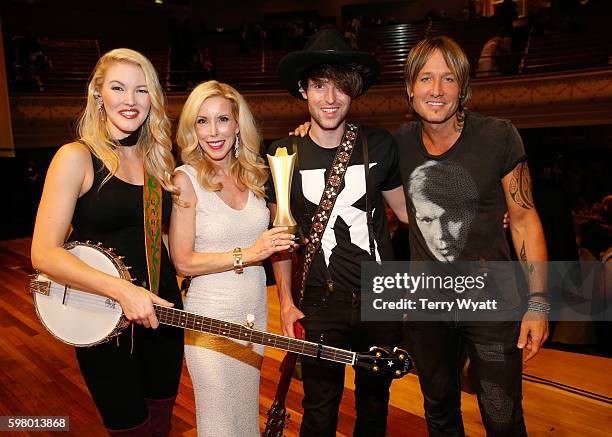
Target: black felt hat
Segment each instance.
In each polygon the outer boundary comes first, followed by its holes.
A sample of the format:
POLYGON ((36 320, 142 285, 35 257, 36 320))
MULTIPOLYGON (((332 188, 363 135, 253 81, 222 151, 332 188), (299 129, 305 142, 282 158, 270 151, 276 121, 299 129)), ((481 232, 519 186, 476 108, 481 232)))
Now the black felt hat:
POLYGON ((379 63, 376 57, 369 53, 357 51, 352 48, 338 31, 330 29, 326 29, 318 32, 310 38, 301 51, 292 52, 283 57, 278 66, 278 72, 281 85, 295 97, 302 98, 298 83, 302 78, 304 71, 314 66, 323 64, 338 65, 355 64, 364 66, 365 73, 362 72, 363 84, 362 94, 371 86, 378 76, 379 68, 379 63))

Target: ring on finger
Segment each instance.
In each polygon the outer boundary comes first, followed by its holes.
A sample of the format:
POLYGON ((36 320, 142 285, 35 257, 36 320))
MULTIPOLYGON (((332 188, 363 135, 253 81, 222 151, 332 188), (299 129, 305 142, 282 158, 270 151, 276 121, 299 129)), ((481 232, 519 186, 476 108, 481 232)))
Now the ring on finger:
POLYGON ((272 238, 271 242, 273 247, 276 247, 276 243, 275 245, 276 239, 272 238))

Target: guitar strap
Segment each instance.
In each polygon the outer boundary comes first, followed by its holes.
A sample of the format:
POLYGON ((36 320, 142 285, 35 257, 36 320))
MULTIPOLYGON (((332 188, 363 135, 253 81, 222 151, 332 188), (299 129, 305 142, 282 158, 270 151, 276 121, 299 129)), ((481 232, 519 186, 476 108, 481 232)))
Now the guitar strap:
POLYGON ((368 144, 367 136, 364 131, 362 136, 363 154, 364 171, 365 181, 365 192, 366 212, 368 232, 369 242, 370 254, 375 260, 375 248, 374 231, 373 227, 374 223, 373 214, 368 194, 369 165, 369 161, 368 144))
MULTIPOLYGON (((298 276, 300 300, 303 298, 303 294, 306 281, 312 262, 321 245, 322 237, 327 225, 336 200, 339 194, 340 190, 355 144, 358 134, 359 128, 357 124, 347 123, 345 132, 341 142, 337 150, 329 172, 329 175, 317 209, 313 217, 313 222, 308 237, 304 258, 301 269, 301 275, 298 276)), ((328 271, 328 288, 333 290, 333 283, 328 271)))
POLYGON ((145 243, 147 266, 149 281, 149 287, 150 291, 156 294, 158 293, 160 276, 162 234, 161 230, 162 224, 162 190, 161 185, 152 175, 148 174, 145 169, 145 183, 143 189, 144 230, 145 234, 145 243))

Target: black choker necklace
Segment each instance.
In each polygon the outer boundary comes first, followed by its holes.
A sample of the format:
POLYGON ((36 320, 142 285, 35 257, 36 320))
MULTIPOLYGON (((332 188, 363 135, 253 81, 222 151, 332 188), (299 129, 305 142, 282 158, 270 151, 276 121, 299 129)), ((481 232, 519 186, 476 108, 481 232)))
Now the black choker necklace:
POLYGON ((131 134, 124 138, 116 141, 119 145, 126 147, 131 147, 135 145, 138 141, 140 134, 141 127, 137 129, 137 130, 131 133, 131 134))

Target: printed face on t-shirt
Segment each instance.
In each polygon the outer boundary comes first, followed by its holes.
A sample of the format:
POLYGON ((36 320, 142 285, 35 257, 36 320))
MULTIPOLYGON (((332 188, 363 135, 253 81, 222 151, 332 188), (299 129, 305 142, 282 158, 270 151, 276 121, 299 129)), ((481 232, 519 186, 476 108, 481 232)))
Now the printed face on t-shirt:
POLYGON ((425 240, 428 247, 437 260, 447 262, 452 262, 458 257, 465 244, 468 227, 466 222, 461 220, 453 219, 454 214, 426 198, 418 196, 412 199, 416 210, 417 224, 425 240))
POLYGON ((408 189, 411 202, 416 218, 416 223, 430 252, 438 261, 449 262, 456 261, 466 245, 471 224, 477 212, 476 208, 478 196, 476 185, 464 168, 454 163, 443 161, 428 161, 422 165, 416 168, 410 176, 408 189))

